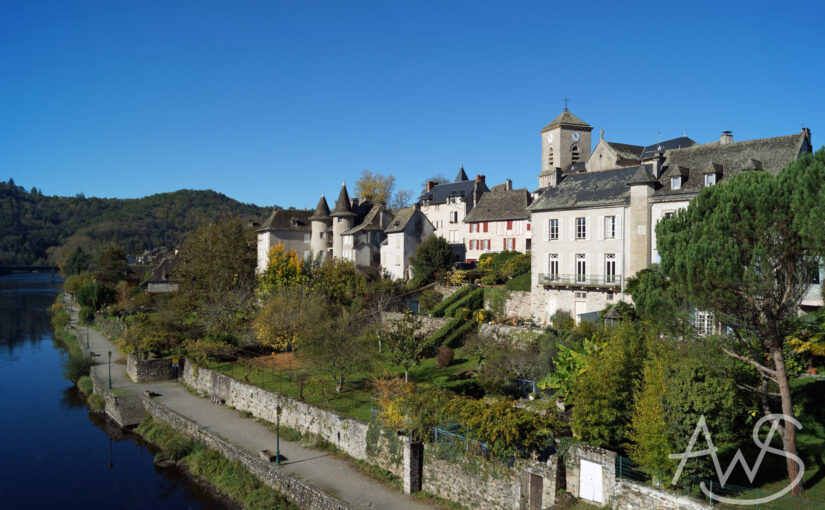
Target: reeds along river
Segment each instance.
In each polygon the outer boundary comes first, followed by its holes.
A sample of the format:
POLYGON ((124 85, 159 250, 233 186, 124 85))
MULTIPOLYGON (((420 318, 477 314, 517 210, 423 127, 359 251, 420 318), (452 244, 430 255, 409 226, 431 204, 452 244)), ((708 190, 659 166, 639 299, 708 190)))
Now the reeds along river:
POLYGON ((47 311, 59 291, 60 282, 51 282, 49 274, 15 274, 0 277, 0 507, 9 509, 104 508, 133 509, 216 509, 225 507, 196 484, 174 470, 159 470, 153 464, 153 453, 132 434, 125 434, 89 412, 82 397, 62 374, 61 358, 66 355, 54 341, 47 311))

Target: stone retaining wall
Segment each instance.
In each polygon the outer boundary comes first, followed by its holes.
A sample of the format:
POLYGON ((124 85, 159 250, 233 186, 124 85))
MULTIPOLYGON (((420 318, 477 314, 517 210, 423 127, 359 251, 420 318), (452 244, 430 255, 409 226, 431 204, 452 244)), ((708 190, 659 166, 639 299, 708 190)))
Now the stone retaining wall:
POLYGON ((146 360, 140 360, 135 354, 129 354, 127 358, 126 373, 136 383, 160 381, 177 379, 181 371, 184 360, 179 358, 179 368, 174 367, 171 358, 166 358, 146 360))
POLYGON ((491 336, 500 342, 529 342, 541 335, 542 329, 521 327, 502 324, 493 324, 487 323, 480 325, 479 330, 480 334, 484 335, 491 336))
POLYGON ((145 416, 145 412, 138 394, 130 390, 113 391, 108 388, 108 368, 104 365, 95 365, 91 367, 90 374, 93 384, 93 392, 102 396, 105 402, 104 411, 110 418, 122 428, 126 428, 135 426, 141 422, 145 416))
MULTIPOLYGON (((438 330, 452 320, 451 318, 441 317, 441 318, 426 316, 428 315, 420 315, 418 316, 421 320, 423 332, 428 335, 438 330)), ((392 321, 398 320, 404 316, 404 313, 392 312, 382 312, 382 324, 385 325, 392 321)))
POLYGON ((276 468, 256 455, 216 434, 202 428, 196 423, 164 407, 147 396, 141 396, 142 404, 153 418, 172 427, 184 436, 203 443, 208 447, 220 453, 228 459, 239 462, 263 483, 282 494, 293 503, 303 509, 314 510, 348 510, 352 507, 339 500, 276 468))

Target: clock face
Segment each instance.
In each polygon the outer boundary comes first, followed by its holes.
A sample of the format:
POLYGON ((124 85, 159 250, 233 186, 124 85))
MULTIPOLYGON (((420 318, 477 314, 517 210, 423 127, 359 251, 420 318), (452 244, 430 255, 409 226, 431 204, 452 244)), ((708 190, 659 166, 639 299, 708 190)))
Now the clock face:
POLYGON ((580 137, 581 136, 577 133, 573 133, 572 136, 572 140, 575 142, 579 141, 580 137))
POLYGON ((547 141, 548 143, 552 143, 553 139, 553 134, 551 133, 550 132, 547 136, 547 141))

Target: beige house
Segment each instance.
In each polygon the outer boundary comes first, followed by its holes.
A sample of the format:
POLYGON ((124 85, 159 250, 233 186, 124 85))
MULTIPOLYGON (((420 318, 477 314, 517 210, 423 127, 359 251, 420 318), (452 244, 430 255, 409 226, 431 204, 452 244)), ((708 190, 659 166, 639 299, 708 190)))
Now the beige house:
POLYGON ((466 249, 466 262, 477 261, 482 254, 508 250, 526 253, 531 251, 531 223, 528 208, 532 199, 531 195, 526 189, 514 190, 506 189, 494 189, 483 194, 475 207, 463 218, 466 225, 465 239, 466 249))

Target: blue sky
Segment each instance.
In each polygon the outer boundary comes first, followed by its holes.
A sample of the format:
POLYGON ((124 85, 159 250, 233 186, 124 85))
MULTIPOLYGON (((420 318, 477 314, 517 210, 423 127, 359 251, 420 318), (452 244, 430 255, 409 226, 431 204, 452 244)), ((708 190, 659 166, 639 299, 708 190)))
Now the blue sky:
POLYGON ((572 113, 594 126, 594 144, 603 128, 608 140, 642 145, 686 134, 699 142, 713 142, 723 130, 732 130, 736 140, 791 134, 809 126, 817 149, 825 138, 823 2, 680 2, 670 6, 662 2, 367 2, 200 2, 0 2, 0 179, 59 195, 136 197, 183 188, 212 189, 242 201, 265 205, 314 207, 321 192, 334 197, 342 180, 353 185, 362 169, 396 175, 399 187, 418 191, 425 178, 438 174, 453 178, 462 162, 469 175, 484 174, 491 185, 510 177, 517 187, 535 188, 540 167, 540 129, 561 112, 565 95, 572 113))

